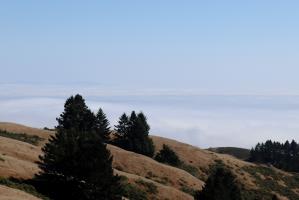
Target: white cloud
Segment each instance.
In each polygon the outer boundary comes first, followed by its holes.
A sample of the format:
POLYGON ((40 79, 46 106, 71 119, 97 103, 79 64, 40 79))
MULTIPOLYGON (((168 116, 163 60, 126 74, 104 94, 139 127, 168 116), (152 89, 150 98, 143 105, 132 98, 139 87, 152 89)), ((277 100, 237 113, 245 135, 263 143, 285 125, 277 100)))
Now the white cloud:
MULTIPOLYGON (((299 131, 299 97, 295 96, 209 96, 202 95, 200 96, 192 95, 174 96, 160 95, 156 93, 144 95, 141 92, 138 96, 136 91, 124 91, 116 96, 117 90, 109 91, 105 89, 98 91, 96 86, 92 89, 85 89, 82 87, 76 90, 81 90, 89 107, 95 112, 101 106, 107 114, 111 122, 112 126, 117 122, 119 116, 124 112, 128 113, 133 110, 142 111, 148 116, 152 134, 172 138, 202 147, 219 146, 236 146, 249 148, 258 142, 268 139, 272 139, 281 141, 294 139, 299 140, 297 136, 299 131)), ((37 127, 42 127, 47 126, 52 127, 56 125, 56 119, 62 111, 64 102, 74 87, 46 86, 44 89, 43 86, 10 86, 0 85, 0 121, 8 121, 15 122, 37 127)))

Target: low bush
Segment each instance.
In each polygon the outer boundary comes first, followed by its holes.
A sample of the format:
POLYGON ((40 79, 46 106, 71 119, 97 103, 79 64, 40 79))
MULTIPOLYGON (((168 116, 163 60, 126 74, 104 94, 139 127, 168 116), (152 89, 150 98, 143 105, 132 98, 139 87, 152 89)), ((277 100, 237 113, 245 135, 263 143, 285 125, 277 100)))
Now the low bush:
POLYGON ((35 188, 35 187, 29 184, 25 183, 21 180, 16 179, 12 178, 1 178, 0 176, 0 185, 4 185, 8 187, 16 189, 21 190, 32 195, 42 199, 45 200, 49 200, 51 199, 39 193, 35 188))
POLYGON ((140 185, 144 187, 146 191, 147 192, 151 194, 157 194, 158 192, 157 186, 154 184, 150 182, 143 181, 142 179, 138 179, 136 182, 136 184, 140 185))

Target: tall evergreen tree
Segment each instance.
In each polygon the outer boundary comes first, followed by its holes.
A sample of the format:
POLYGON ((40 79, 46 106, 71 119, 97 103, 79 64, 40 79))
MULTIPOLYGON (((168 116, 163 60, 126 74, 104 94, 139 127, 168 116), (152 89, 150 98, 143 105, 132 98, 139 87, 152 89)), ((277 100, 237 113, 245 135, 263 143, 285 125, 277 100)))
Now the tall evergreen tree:
POLYGON ((110 153, 99 134, 97 133, 94 125, 95 117, 87 107, 84 102, 83 98, 76 94, 76 97, 72 97, 67 100, 64 112, 58 120, 57 133, 51 137, 48 143, 42 148, 43 154, 40 158, 39 166, 41 171, 37 176, 37 187, 46 194, 55 200, 69 199, 80 200, 94 200, 98 199, 107 200, 116 200, 121 199, 121 189, 119 177, 113 175, 112 162, 112 157, 110 153))
POLYGON ((106 115, 100 107, 96 115, 96 128, 98 132, 105 142, 108 142, 110 138, 110 133, 111 133, 109 125, 110 124, 106 116, 106 115))
POLYGON ((118 123, 119 124, 115 126, 115 129, 119 135, 123 136, 127 134, 128 130, 130 125, 129 118, 126 114, 127 113, 123 113, 119 119, 118 123))
POLYGON ((64 129, 67 130, 71 129, 81 131, 94 131, 96 128, 96 119, 94 115, 87 106, 86 107, 85 101, 81 95, 77 94, 78 95, 72 96, 66 100, 64 107, 64 111, 63 112, 57 120, 58 121, 58 125, 55 129, 60 130, 64 129))
POLYGON ((236 177, 232 174, 232 172, 227 169, 223 167, 217 167, 214 171, 209 177, 202 191, 196 193, 194 197, 195 200, 240 200, 242 199, 241 195, 241 191, 236 181, 236 177))
POLYGON ((147 122, 147 120, 143 113, 139 113, 137 116, 134 110, 131 114, 128 118, 126 114, 122 115, 119 121, 119 123, 116 127, 116 131, 118 132, 119 136, 116 143, 120 147, 125 149, 131 151, 152 157, 154 153, 154 146, 152 141, 149 137, 148 135, 149 133, 150 127, 147 122))
POLYGON ((115 131, 117 132, 116 137, 113 141, 113 143, 117 146, 122 147, 120 148, 125 148, 126 144, 128 144, 128 135, 130 126, 130 122, 129 117, 125 114, 127 113, 123 113, 119 119, 118 123, 119 124, 115 126, 115 131))

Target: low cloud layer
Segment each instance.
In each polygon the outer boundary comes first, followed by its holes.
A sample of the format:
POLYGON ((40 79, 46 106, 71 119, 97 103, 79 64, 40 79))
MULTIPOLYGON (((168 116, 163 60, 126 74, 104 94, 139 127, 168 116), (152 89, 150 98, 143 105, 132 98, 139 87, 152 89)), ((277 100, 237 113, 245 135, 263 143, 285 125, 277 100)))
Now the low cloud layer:
POLYGON ((250 96, 238 95, 201 95, 189 94, 181 95, 169 94, 170 92, 163 94, 137 94, 132 91, 124 91, 119 95, 113 90, 109 93, 105 92, 93 94, 88 90, 84 91, 83 87, 78 90, 72 90, 64 88, 57 89, 57 94, 54 89, 48 90, 43 90, 42 87, 37 90, 32 89, 25 95, 26 91, 20 92, 9 90, 2 85, 0 100, 0 121, 6 121, 20 123, 37 127, 52 127, 56 125, 56 119, 62 111, 66 97, 77 92, 83 93, 89 107, 95 112, 101 106, 107 114, 111 122, 112 126, 116 124, 119 116, 124 112, 128 113, 133 110, 142 111, 147 115, 151 128, 151 134, 175 139, 202 147, 229 146, 245 147, 249 148, 258 142, 270 139, 282 141, 294 139, 299 140, 298 136, 299 130, 299 96, 250 96))

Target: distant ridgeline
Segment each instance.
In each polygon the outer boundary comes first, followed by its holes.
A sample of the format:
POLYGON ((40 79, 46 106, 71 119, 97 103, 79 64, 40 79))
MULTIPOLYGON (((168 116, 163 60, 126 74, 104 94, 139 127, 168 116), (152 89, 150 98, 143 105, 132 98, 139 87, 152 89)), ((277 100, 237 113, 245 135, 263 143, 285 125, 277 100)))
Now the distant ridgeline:
POLYGON ((274 142, 270 140, 268 140, 264 143, 259 143, 255 146, 256 147, 251 149, 250 154, 249 161, 254 162, 261 163, 270 164, 280 169, 281 169, 292 172, 299 172, 299 144, 294 141, 294 139, 290 144, 288 140, 284 143, 274 142))

